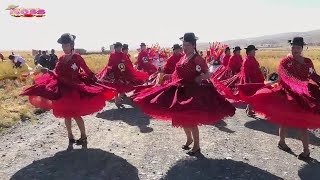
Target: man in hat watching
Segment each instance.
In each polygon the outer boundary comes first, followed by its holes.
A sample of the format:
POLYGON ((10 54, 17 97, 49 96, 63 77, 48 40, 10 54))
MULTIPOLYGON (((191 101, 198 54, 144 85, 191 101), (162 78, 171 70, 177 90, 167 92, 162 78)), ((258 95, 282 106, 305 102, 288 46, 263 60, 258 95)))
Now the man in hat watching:
POLYGON ((141 50, 138 56, 137 63, 136 61, 137 69, 137 70, 141 70, 148 73, 150 75, 156 72, 157 70, 156 66, 154 66, 150 60, 150 55, 147 49, 146 50, 146 45, 145 43, 141 43, 140 48, 141 46, 141 50))

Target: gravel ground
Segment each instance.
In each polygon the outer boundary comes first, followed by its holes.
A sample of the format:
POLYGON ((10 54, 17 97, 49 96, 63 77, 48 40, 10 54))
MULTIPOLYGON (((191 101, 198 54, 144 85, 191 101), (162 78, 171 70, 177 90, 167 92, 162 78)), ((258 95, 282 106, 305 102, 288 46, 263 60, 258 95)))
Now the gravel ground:
MULTIPOLYGON (((202 154, 197 157, 190 157, 181 149, 181 145, 185 143, 185 136, 182 129, 171 127, 170 122, 158 121, 145 116, 140 110, 135 108, 129 103, 125 104, 126 109, 117 109, 113 103, 108 103, 104 110, 99 113, 84 117, 88 136, 88 146, 69 146, 63 121, 59 119, 55 119, 50 112, 38 116, 39 121, 34 123, 28 122, 22 123, 0 135, 0 179, 90 179, 107 179, 113 180, 124 179, 133 180, 138 179, 147 180, 172 179, 176 180, 237 179, 265 179, 269 180, 276 179, 320 179, 320 163, 315 159, 320 159, 320 152, 319 148, 320 140, 319 131, 310 132, 311 142, 311 155, 313 159, 307 162, 298 160, 296 156, 279 150, 277 146, 278 139, 277 134, 277 126, 269 123, 262 119, 247 118, 243 109, 238 109, 235 116, 227 119, 215 126, 200 126, 202 154)), ((287 140, 288 144, 297 155, 302 151, 302 146, 294 129, 287 140)), ((74 131, 77 138, 79 133, 74 122, 74 131)))

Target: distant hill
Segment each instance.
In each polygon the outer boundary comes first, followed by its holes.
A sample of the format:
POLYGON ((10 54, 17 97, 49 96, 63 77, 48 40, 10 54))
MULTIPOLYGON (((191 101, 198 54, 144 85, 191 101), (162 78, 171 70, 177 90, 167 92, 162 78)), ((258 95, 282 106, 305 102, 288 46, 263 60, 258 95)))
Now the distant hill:
MULTIPOLYGON (((258 47, 263 47, 268 48, 268 47, 272 48, 283 47, 287 47, 288 45, 288 40, 291 39, 296 36, 300 36, 304 37, 306 44, 307 42, 309 46, 320 46, 320 28, 319 30, 315 30, 306 32, 294 32, 277 34, 271 35, 267 35, 259 37, 250 38, 244 39, 229 40, 222 43, 228 44, 231 48, 238 45, 242 47, 245 47, 251 44, 255 45, 258 47)), ((199 43, 198 45, 198 49, 206 49, 209 47, 208 43, 199 43)))

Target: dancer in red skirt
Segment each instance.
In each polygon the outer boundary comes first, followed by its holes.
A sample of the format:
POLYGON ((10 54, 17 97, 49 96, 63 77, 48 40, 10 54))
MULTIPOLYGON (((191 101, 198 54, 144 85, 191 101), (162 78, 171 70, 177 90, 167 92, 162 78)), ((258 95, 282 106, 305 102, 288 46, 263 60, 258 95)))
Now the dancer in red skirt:
POLYGON ((277 146, 282 150, 289 152, 292 150, 286 145, 285 140, 287 129, 287 127, 300 128, 301 134, 301 139, 303 146, 303 152, 299 155, 299 159, 307 159, 310 157, 308 133, 308 128, 314 129, 320 127, 320 92, 319 88, 320 82, 320 76, 315 71, 312 61, 308 58, 303 57, 302 54, 303 48, 305 44, 302 37, 295 37, 292 41, 288 41, 292 44, 291 48, 292 56, 285 57, 280 63, 278 70, 280 78, 278 86, 268 86, 256 92, 253 96, 249 97, 247 101, 252 105, 256 112, 264 115, 270 121, 281 125, 279 132, 280 140, 277 146))
MULTIPOLYGON (((246 57, 243 62, 241 70, 238 74, 228 79, 221 81, 215 81, 215 79, 212 79, 215 84, 217 88, 220 92, 224 92, 225 96, 226 97, 235 101, 240 101, 240 100, 244 101, 247 96, 251 96, 258 90, 265 86, 264 81, 264 76, 261 70, 260 71, 260 66, 258 62, 255 57, 256 52, 258 49, 254 45, 250 45, 246 48, 246 57)), ((253 117, 254 113, 250 105, 247 105, 246 112, 249 117, 253 117)))
POLYGON ((225 48, 225 53, 223 58, 222 60, 222 64, 224 67, 228 67, 227 66, 229 62, 230 57, 231 59, 231 55, 230 48, 228 47, 225 48))
POLYGON ((133 98, 139 94, 142 90, 150 88, 154 86, 158 86, 163 84, 166 83, 170 82, 171 78, 171 76, 175 70, 176 65, 184 54, 183 55, 182 48, 179 44, 175 44, 172 48, 173 49, 173 53, 168 59, 165 64, 163 69, 159 69, 158 72, 155 73, 149 77, 149 83, 146 85, 136 86, 135 88, 134 95, 130 97, 132 97, 133 98))
POLYGON ((149 75, 147 73, 136 71, 133 67, 133 65, 127 54, 121 51, 122 50, 126 51, 128 49, 121 49, 123 45, 119 42, 114 44, 115 51, 111 53, 107 66, 95 76, 107 86, 116 89, 118 94, 115 98, 115 103, 118 108, 123 107, 121 103, 123 94, 135 90, 134 86, 140 85, 144 83, 148 79, 149 75))
POLYGON ((173 50, 173 54, 169 57, 164 66, 163 71, 164 74, 173 74, 173 73, 175 70, 176 65, 182 57, 184 54, 182 52, 182 47, 178 44, 174 44, 172 48, 173 50))
POLYGON ((243 62, 241 54, 240 56, 241 48, 238 46, 236 46, 233 51, 234 55, 229 59, 228 64, 227 66, 222 68, 214 73, 213 72, 212 79, 219 81, 220 81, 228 79, 232 77, 238 73, 240 72, 242 64, 243 62))
POLYGON ((152 64, 152 60, 150 56, 151 56, 149 51, 146 49, 146 45, 145 43, 141 43, 140 48, 141 46, 141 51, 139 53, 138 58, 136 63, 137 65, 137 69, 140 70, 141 70, 151 75, 157 71, 157 67, 152 64))
POLYGON ((65 54, 59 58, 56 68, 52 71, 46 68, 40 70, 45 74, 35 79, 35 85, 32 86, 24 90, 20 95, 28 96, 31 104, 37 107, 45 109, 52 109, 55 117, 65 118, 65 124, 68 132, 69 142, 74 143, 75 142, 71 127, 71 118, 74 118, 80 130, 81 134, 80 140, 75 141, 79 144, 86 143, 87 139, 84 122, 81 116, 89 115, 103 109, 106 100, 110 100, 115 96, 115 92, 113 90, 98 84, 93 72, 89 69, 84 60, 80 55, 74 52, 74 41, 76 36, 66 33, 58 39, 58 43, 62 44, 62 48, 65 54))
POLYGON ((171 76, 171 82, 166 84, 141 91, 139 95, 134 97, 133 101, 147 114, 155 118, 172 121, 172 125, 178 127, 183 127, 187 137, 187 143, 181 148, 186 149, 190 149, 189 146, 194 142, 193 148, 187 153, 190 155, 194 155, 200 152, 199 135, 198 125, 214 124, 228 116, 233 116, 235 113, 235 109, 223 96, 218 93, 212 83, 208 79, 210 76, 206 62, 198 53, 196 49, 196 42, 197 38, 194 33, 186 33, 184 37, 180 38, 183 42, 184 55, 176 65, 175 70, 171 76))
MULTIPOLYGON (((176 65, 179 61, 183 55, 182 51, 182 47, 178 44, 174 44, 173 48, 172 46, 173 52, 173 54, 169 57, 164 66, 163 69, 160 69, 159 73, 152 74, 153 78, 151 76, 150 78, 153 83, 151 83, 151 85, 158 84, 156 85, 161 85, 164 81, 163 77, 166 80, 168 80, 169 75, 173 74, 173 73, 175 70, 176 65)), ((150 84, 149 87, 151 87, 150 84)))
POLYGON ((211 51, 209 50, 207 50, 205 59, 207 63, 208 64, 212 63, 213 59, 214 60, 212 56, 211 55, 211 51))
MULTIPOLYGON (((240 82, 238 85, 240 98, 253 95, 256 91, 264 86, 264 80, 265 82, 264 76, 260 68, 260 66, 258 62, 255 57, 257 49, 254 45, 250 45, 246 48, 246 52, 247 56, 244 60, 240 74, 240 82)), ((255 113, 254 112, 250 105, 247 105, 246 112, 249 117, 253 117, 255 113)))
POLYGON ((128 55, 128 57, 131 63, 130 63, 133 67, 133 62, 132 64, 130 57, 131 59, 131 55, 129 53, 129 49, 128 44, 123 44, 122 48, 122 52, 127 55, 128 55))

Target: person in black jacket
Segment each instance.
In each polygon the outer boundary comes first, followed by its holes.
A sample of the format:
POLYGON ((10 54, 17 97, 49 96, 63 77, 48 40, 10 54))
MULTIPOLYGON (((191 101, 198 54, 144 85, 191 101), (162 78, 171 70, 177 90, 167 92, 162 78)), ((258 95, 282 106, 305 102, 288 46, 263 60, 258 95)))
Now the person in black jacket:
POLYGON ((49 69, 50 65, 49 60, 50 57, 46 54, 46 51, 42 51, 42 54, 39 59, 39 64, 44 67, 49 69))
POLYGON ((39 63, 40 58, 41 54, 41 49, 40 51, 39 49, 38 54, 35 55, 34 62, 35 65, 38 65, 39 63))
POLYGON ((57 63, 58 59, 58 58, 55 54, 55 50, 53 49, 52 48, 51 53, 49 56, 49 65, 48 69, 53 70, 55 67, 57 63))

